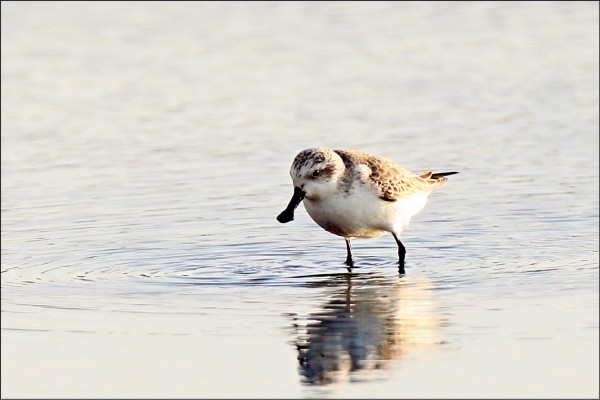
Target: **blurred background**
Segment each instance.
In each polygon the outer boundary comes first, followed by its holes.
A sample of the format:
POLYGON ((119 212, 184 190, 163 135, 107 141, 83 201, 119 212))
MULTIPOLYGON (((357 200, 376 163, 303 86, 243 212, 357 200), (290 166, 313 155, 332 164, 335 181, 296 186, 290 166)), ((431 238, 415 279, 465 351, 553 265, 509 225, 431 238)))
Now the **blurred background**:
POLYGON ((598 164, 599 10, 597 2, 370 2, 2 2, 1 161, 2 179, 2 397, 598 397, 598 164), (346 273, 344 240, 319 229, 300 206, 295 222, 281 226, 275 219, 293 194, 288 169, 299 150, 316 146, 361 150, 387 157, 414 171, 453 170, 462 172, 434 194, 402 239, 407 248, 407 276, 396 276, 393 238, 354 241, 357 269, 346 273))

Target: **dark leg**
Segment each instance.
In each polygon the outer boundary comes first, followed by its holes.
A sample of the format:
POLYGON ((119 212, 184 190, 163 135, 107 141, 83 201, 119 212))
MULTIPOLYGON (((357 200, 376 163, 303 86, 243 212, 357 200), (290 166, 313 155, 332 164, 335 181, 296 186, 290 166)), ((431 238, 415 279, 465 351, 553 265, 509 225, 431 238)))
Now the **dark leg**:
POLYGON ((352 254, 351 243, 351 239, 347 237, 345 237, 345 239, 347 250, 347 258, 345 263, 350 267, 352 267, 354 264, 354 259, 352 254))
POLYGON ((392 234, 396 242, 398 247, 399 265, 399 269, 398 269, 400 274, 404 274, 405 272, 404 268, 405 262, 405 260, 406 250, 404 246, 401 242, 396 233, 392 232, 392 234))

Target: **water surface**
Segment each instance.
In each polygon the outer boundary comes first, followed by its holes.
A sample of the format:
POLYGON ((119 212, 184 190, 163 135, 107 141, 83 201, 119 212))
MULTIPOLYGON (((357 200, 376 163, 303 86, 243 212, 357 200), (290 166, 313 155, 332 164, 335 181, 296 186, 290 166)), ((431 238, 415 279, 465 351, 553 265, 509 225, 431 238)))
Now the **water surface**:
POLYGON ((490 3, 216 3, 29 3, 3 2, 2 17, 2 397, 388 397, 598 397, 598 4, 594 2, 490 3), (458 170, 447 185, 435 192, 402 239, 407 248, 406 276, 396 274, 396 248, 392 237, 353 241, 357 267, 346 272, 344 240, 318 228, 300 205, 294 223, 280 225, 275 219, 293 194, 288 169, 297 151, 314 146, 357 149, 386 156, 413 170, 458 170))

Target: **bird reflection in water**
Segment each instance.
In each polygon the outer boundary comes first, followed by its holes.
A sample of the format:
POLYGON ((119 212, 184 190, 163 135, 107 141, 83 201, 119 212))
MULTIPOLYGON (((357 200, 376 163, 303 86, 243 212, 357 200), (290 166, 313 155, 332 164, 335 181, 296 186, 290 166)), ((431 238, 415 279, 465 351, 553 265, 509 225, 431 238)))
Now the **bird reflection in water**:
POLYGON ((423 280, 406 282, 403 277, 387 277, 370 274, 340 274, 321 282, 317 282, 309 286, 327 287, 333 291, 328 301, 319 312, 312 313, 303 321, 294 315, 296 334, 295 344, 297 348, 300 373, 304 382, 311 385, 326 385, 341 380, 360 381, 368 379, 372 371, 385 369, 390 361, 419 350, 430 350, 443 342, 437 336, 443 320, 435 311, 431 296, 432 284, 423 280))

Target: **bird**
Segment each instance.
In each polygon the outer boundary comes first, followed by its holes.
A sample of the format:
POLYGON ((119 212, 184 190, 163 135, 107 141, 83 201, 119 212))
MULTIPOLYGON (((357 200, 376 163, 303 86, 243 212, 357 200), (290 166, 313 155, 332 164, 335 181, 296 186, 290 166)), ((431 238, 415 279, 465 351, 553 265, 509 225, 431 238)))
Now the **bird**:
POLYGON ((288 205, 276 218, 281 223, 287 223, 293 220, 296 209, 302 201, 306 210, 312 219, 323 229, 333 234, 344 237, 347 251, 346 264, 349 270, 354 266, 355 260, 352 250, 351 238, 372 238, 391 233, 398 247, 398 270, 400 274, 405 274, 405 263, 406 249, 400 239, 401 233, 408 228, 412 217, 423 209, 431 192, 446 184, 448 176, 459 172, 437 172, 427 171, 416 174, 387 158, 355 150, 335 150, 324 147, 314 147, 300 151, 293 160, 289 173, 292 180, 294 189, 292 197, 288 205))

